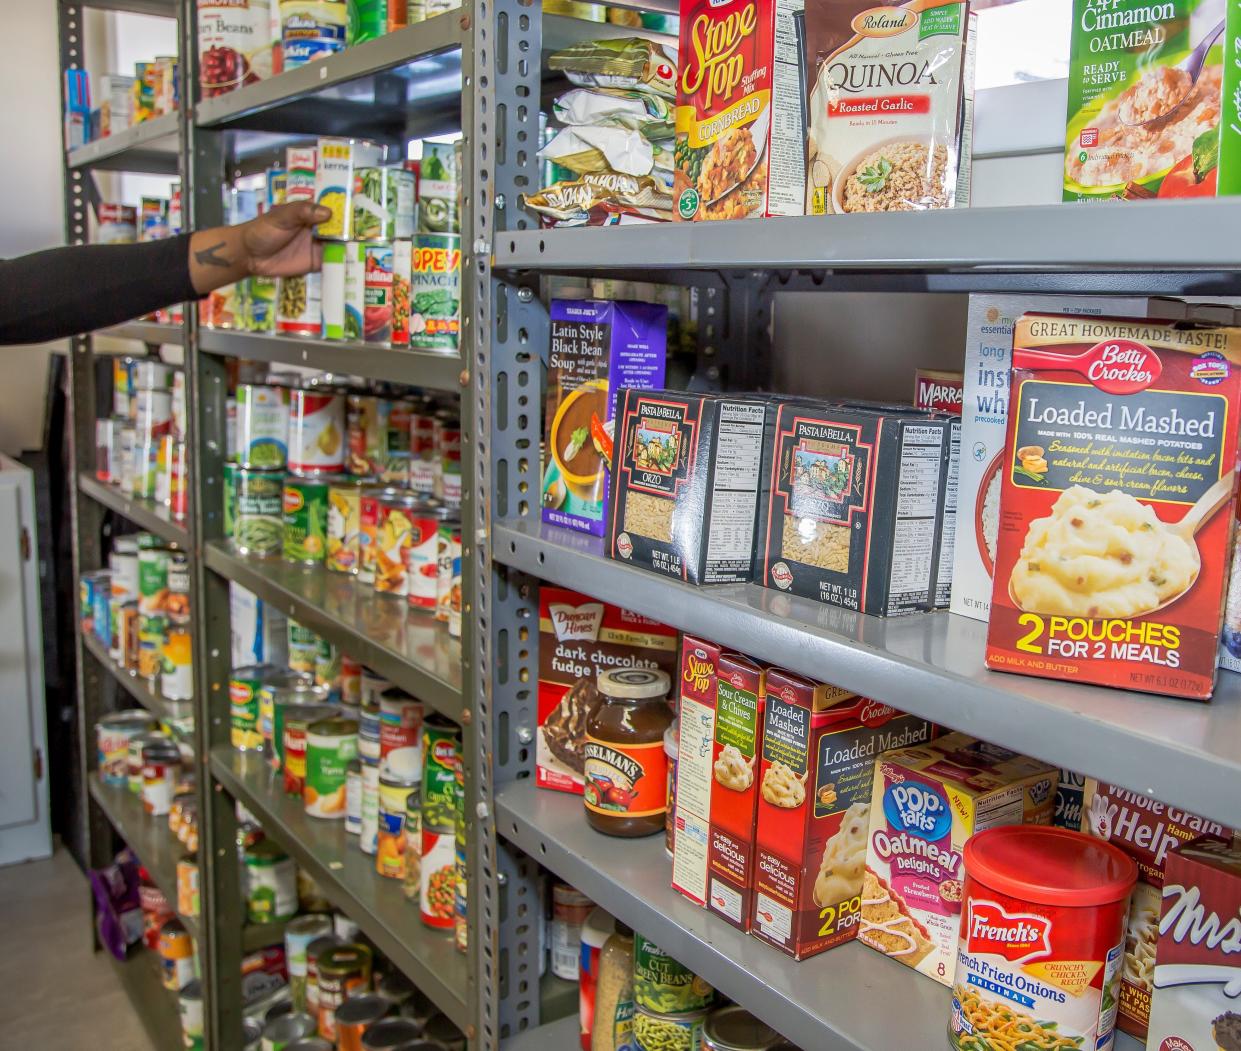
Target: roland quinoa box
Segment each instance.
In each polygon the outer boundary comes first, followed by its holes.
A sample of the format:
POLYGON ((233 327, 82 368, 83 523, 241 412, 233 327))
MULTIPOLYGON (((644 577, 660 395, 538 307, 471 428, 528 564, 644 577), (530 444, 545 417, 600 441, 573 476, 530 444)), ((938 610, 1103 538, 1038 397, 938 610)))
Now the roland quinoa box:
POLYGON ((1211 696, 1233 538, 1241 348, 1241 329, 1135 320, 1026 314, 1016 324, 1008 427, 1002 467, 998 543, 986 656, 988 666, 1000 670, 1201 699, 1211 696))

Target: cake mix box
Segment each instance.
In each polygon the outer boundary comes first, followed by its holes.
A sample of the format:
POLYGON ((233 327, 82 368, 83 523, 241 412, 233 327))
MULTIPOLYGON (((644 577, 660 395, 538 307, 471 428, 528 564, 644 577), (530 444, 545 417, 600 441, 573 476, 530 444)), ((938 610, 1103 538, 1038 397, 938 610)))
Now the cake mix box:
POLYGON ((657 669, 674 675, 677 659, 677 630, 617 606, 565 589, 543 585, 540 589, 538 712, 538 732, 536 746, 536 784, 541 787, 582 794, 586 720, 601 701, 596 686, 598 671, 626 667, 657 669))
POLYGON ((1241 853, 1235 848, 1205 845, 1188 848, 1169 857, 1165 874, 1147 1047, 1159 1051, 1235 1051, 1241 1047, 1241 853))
POLYGON ((1132 856, 1138 865, 1138 881, 1132 894, 1126 930, 1118 1010, 1118 1027, 1134 1036, 1145 1037, 1151 1011, 1161 900, 1168 864, 1174 855, 1190 846, 1225 845, 1232 841, 1233 831, 1221 824, 1120 787, 1086 778, 1083 786, 1080 830, 1109 842, 1132 856))
POLYGON ((1232 549, 1241 373, 1241 329, 1150 321, 1027 314, 1014 330, 1012 392, 1001 482, 998 544, 986 656, 993 669, 1203 699, 1213 692, 1224 599, 1232 549))
POLYGON ((1056 768, 955 731, 932 742, 884 753, 876 759, 869 813, 870 818, 857 936, 865 944, 946 985, 953 984, 962 905, 964 844, 973 834, 988 828, 1021 823, 1050 824, 1058 775, 1056 768))
POLYGON ((767 675, 756 826, 751 933, 800 960, 855 938, 859 928, 873 768, 879 753, 928 741, 933 729, 929 722, 867 698, 778 669, 771 669, 767 675))

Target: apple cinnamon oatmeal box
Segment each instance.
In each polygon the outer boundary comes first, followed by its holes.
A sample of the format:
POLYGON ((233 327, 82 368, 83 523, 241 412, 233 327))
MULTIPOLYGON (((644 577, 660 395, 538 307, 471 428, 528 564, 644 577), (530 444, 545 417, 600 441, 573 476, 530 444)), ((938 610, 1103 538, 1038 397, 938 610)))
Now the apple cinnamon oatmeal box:
POLYGON ((1026 314, 1015 327, 1008 429, 1002 464, 998 541, 987 649, 987 666, 1000 670, 1204 699, 1214 690, 1218 640, 1232 544, 1241 376, 1241 329, 1133 320, 1026 314))

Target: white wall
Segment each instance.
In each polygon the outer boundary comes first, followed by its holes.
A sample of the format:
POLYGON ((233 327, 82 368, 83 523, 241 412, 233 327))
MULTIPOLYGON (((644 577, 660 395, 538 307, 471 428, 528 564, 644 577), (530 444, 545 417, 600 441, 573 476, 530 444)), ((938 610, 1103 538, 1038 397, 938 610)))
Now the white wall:
MULTIPOLYGON (((6 144, 0 175, 0 257, 12 257, 63 243, 63 199, 60 149, 62 132, 56 4, 47 0, 0 0, 5 26, 5 37, 11 43, 0 66, 0 98, 7 100, 0 108, 0 141, 6 144)), ((30 347, 0 348, 5 364, 0 392, 0 451, 11 454, 42 445, 43 412, 48 354, 62 343, 30 347)))

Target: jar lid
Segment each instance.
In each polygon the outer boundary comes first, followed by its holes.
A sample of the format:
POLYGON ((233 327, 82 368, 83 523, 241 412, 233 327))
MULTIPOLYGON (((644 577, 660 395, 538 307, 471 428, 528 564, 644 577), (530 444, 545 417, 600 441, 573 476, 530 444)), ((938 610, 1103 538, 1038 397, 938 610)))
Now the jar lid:
POLYGON ((704 1047, 714 1051, 764 1051, 775 1046, 782 1039, 777 1032, 738 1005, 730 1005, 713 1010, 704 1025, 704 1047))
POLYGON ((670 689, 671 681, 668 674, 660 670, 633 668, 601 670, 598 674, 597 687, 599 691, 609 697, 634 700, 666 698, 670 689))
POLYGON ((1137 864, 1115 846, 1082 833, 1042 826, 1014 825, 987 829, 967 840, 963 855, 966 874, 989 888, 1037 904, 1085 907, 1101 905, 1127 898, 1137 877, 1137 864))

